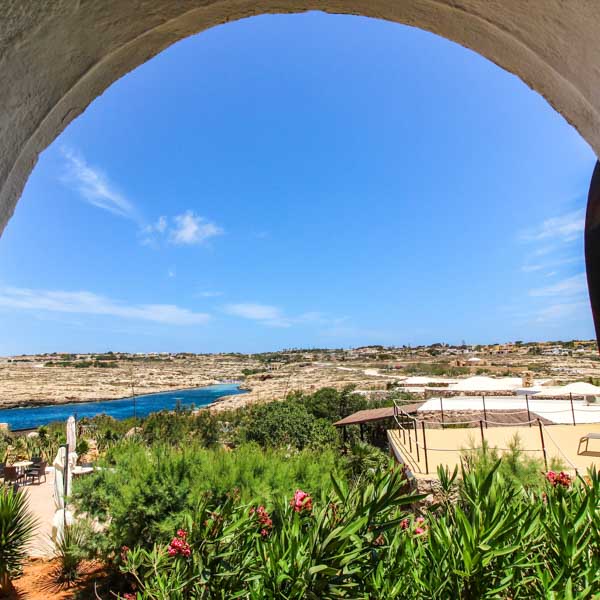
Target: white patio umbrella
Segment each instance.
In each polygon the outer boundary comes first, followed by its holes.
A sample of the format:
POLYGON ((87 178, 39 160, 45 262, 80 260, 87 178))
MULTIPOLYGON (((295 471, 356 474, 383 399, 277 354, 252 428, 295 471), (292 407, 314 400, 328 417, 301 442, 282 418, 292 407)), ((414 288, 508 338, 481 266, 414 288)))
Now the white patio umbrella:
POLYGON ((67 421, 67 445, 60 447, 53 464, 55 472, 54 487, 54 498, 56 509, 52 525, 52 539, 56 542, 62 538, 65 523, 69 526, 73 521, 73 515, 66 507, 66 500, 71 494, 72 478, 73 470, 77 462, 77 455, 75 451, 76 443, 76 429, 75 420, 72 415, 67 421), (66 468, 67 472, 65 474, 65 464, 67 463, 66 468))
POLYGON ((66 430, 66 436, 68 448, 68 453, 74 453, 76 449, 76 424, 74 416, 70 416, 67 421, 66 430))
POLYGON ((54 501, 56 509, 52 522, 52 537, 53 541, 58 542, 62 538, 65 522, 69 525, 73 522, 72 514, 65 507, 65 486, 68 497, 71 490, 71 474, 70 469, 66 476, 66 487, 65 484, 65 463, 67 456, 65 447, 61 446, 58 451, 53 463, 54 471, 55 475, 54 480, 54 501))
POLYGON ((70 496, 70 488, 72 480, 73 469, 76 467, 78 456, 76 452, 76 424, 74 416, 70 416, 67 421, 66 432, 68 451, 68 491, 67 496, 70 496))

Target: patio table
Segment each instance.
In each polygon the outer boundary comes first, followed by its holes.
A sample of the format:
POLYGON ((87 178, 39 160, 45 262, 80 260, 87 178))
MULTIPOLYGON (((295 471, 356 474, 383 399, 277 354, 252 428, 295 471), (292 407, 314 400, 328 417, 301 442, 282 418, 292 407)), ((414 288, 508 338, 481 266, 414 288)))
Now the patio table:
POLYGON ((33 462, 28 460, 24 460, 20 461, 14 462, 12 466, 16 467, 21 472, 22 472, 28 467, 33 465, 33 462))
POLYGON ((94 467, 83 467, 77 466, 73 468, 72 473, 75 476, 88 474, 94 471, 94 467))

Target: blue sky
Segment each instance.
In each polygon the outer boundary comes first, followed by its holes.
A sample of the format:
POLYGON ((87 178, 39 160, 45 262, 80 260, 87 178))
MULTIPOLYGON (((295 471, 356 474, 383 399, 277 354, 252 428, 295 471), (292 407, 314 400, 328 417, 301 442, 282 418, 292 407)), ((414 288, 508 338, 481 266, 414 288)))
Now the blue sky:
POLYGON ((257 17, 221 26, 180 42, 114 84, 42 154, 13 217, 0 240, 0 354, 63 351, 263 351, 287 347, 338 347, 368 344, 481 343, 510 340, 591 338, 593 333, 584 274, 583 223, 587 190, 595 159, 590 147, 543 99, 515 77, 468 50, 425 32, 377 20, 312 13, 298 15, 257 17))

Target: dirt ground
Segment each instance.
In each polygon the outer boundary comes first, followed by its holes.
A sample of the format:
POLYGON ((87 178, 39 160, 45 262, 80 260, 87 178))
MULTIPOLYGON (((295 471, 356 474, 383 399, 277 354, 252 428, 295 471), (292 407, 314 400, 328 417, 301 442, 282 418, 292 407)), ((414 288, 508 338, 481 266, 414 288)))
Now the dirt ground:
POLYGON ((23 575, 14 581, 15 590, 8 600, 68 600, 76 598, 95 598, 94 587, 94 582, 102 578, 103 574, 102 565, 92 561, 83 564, 81 570, 81 578, 75 585, 67 586, 56 582, 56 572, 58 565, 56 560, 33 560, 25 566, 23 575))

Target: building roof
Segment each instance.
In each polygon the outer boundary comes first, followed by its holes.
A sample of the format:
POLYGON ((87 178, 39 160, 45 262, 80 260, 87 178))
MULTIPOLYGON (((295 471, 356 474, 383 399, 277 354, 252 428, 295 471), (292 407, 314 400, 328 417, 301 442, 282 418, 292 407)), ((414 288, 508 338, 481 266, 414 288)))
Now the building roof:
MULTIPOLYGON (((342 426, 353 425, 391 418, 394 416, 394 407, 386 407, 382 408, 368 409, 359 411, 334 423, 334 426, 342 426)), ((405 405, 400 407, 404 412, 411 413, 416 412, 422 403, 417 403, 405 405)))

